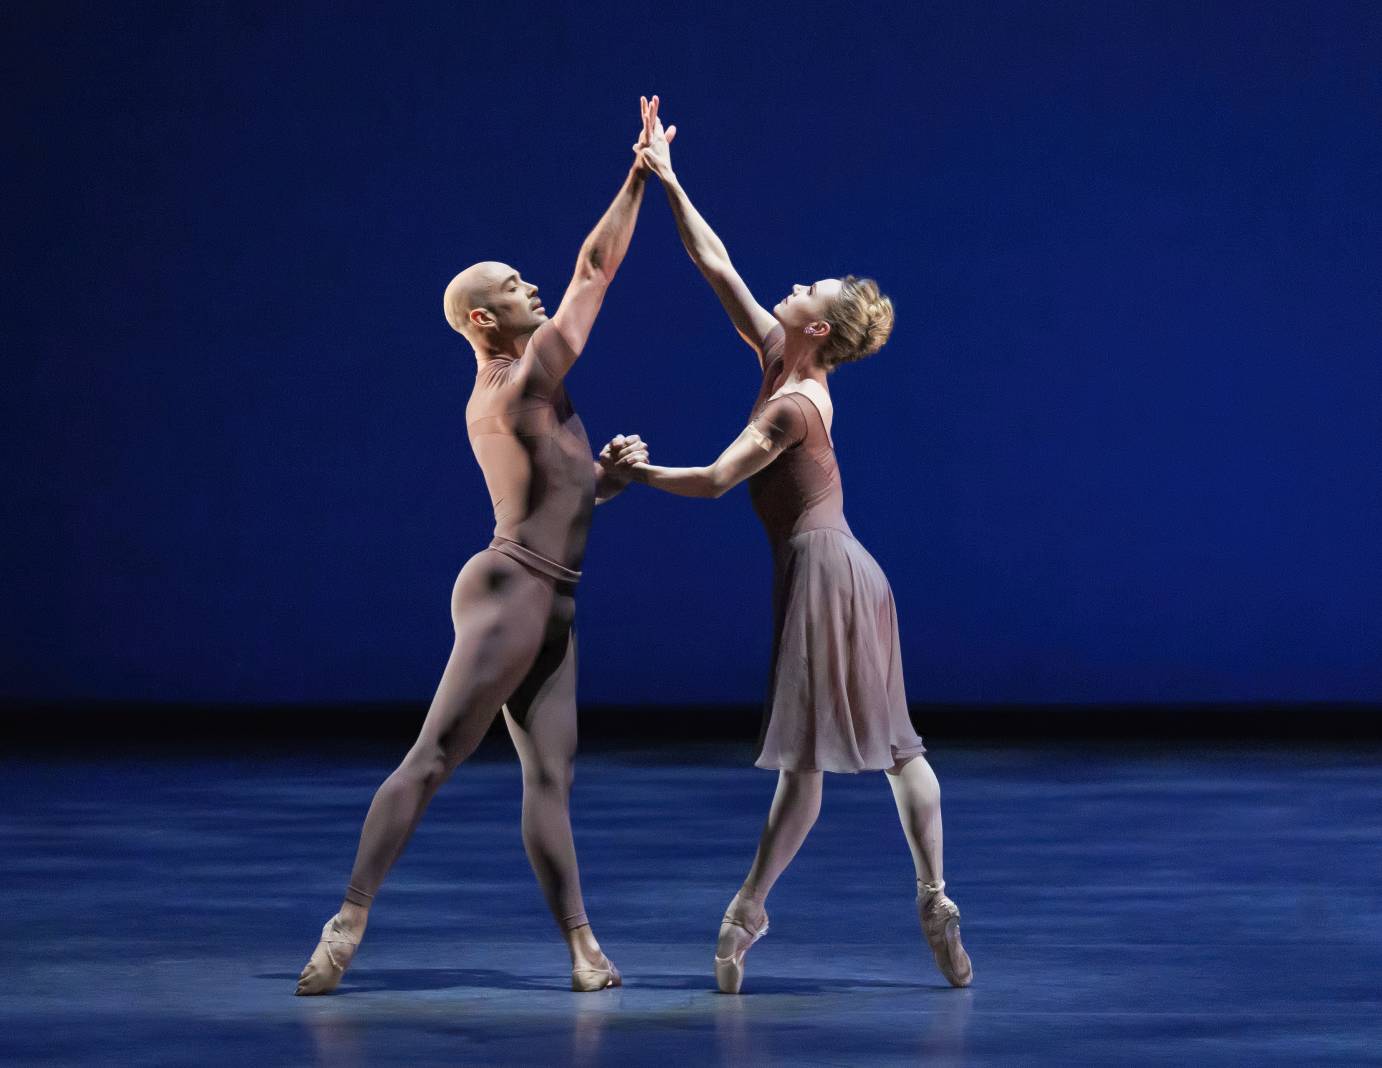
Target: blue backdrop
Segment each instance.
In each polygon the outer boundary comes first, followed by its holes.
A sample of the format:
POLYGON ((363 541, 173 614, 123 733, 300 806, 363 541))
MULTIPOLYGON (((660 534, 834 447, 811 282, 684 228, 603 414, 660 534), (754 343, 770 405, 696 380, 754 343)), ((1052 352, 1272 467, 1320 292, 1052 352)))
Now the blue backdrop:
MULTIPOLYGON (((1382 54, 1376 5, 1236 3, 729 5, 722 7, 564 3, 343 9, 338 5, 9 5, 4 19, 6 175, 3 695, 255 701, 425 697, 446 659, 453 573, 487 539, 492 516, 463 428, 474 358, 442 320, 441 288, 467 262, 500 257, 540 283, 553 308, 583 236, 617 190, 638 129, 637 94, 661 93, 680 176, 766 305, 800 282, 849 271, 877 276, 899 309, 891 345, 832 379, 849 518, 897 589, 910 696, 923 701, 1382 699, 1382 224, 1382 54)), ((716 503, 674 500, 637 488, 597 513, 582 596, 582 697, 589 702, 756 700, 769 658, 769 554, 742 489, 716 503)), ((756 390, 756 366, 683 253, 660 189, 651 186, 631 252, 569 387, 597 446, 616 431, 640 431, 664 463, 704 463, 738 432, 756 390)))

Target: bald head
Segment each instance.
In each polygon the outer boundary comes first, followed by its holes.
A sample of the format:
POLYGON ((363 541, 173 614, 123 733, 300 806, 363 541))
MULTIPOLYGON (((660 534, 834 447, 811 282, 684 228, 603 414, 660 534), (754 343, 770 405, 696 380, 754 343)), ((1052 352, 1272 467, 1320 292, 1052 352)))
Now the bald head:
POLYGON ((516 268, 498 261, 484 261, 466 268, 451 280, 444 295, 444 311, 449 324, 478 348, 506 345, 515 339, 534 332, 548 318, 537 295, 537 286, 522 279, 516 268))
POLYGON ((476 308, 486 307, 504 279, 517 273, 511 266, 495 261, 483 261, 465 268, 452 279, 446 288, 444 296, 444 312, 451 327, 459 333, 468 334, 468 314, 476 308))
POLYGON ((495 351, 514 345, 522 338, 535 332, 547 319, 536 285, 524 280, 516 268, 498 261, 484 261, 466 268, 451 280, 444 295, 444 311, 449 324, 478 350, 495 351))

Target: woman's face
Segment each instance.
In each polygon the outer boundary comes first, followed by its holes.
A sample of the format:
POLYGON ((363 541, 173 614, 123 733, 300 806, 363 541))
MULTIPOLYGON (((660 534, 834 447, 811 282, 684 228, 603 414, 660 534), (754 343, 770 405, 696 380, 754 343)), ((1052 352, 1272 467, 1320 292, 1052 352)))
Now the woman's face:
POLYGON ((808 285, 797 284, 792 287, 792 292, 773 308, 773 314, 786 329, 803 328, 813 322, 823 321, 829 308, 840 293, 842 286, 841 280, 837 278, 827 278, 808 285))

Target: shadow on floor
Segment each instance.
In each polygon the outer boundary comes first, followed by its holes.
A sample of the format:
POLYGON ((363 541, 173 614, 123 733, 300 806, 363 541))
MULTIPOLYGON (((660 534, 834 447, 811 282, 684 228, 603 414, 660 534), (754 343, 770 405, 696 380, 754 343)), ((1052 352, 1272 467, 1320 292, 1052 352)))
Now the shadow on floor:
MULTIPOLYGON (((408 968, 404 969, 368 969, 352 970, 336 992, 342 994, 356 992, 385 991, 431 991, 468 988, 502 990, 536 990, 561 991, 569 989, 567 982, 557 979, 539 980, 492 969, 408 968)), ((294 984, 298 978, 297 972, 270 972, 253 975, 255 979, 278 980, 294 984)))
MULTIPOLYGON (((491 969, 363 969, 351 972, 336 993, 343 994, 377 991, 414 992, 463 989, 566 991, 569 986, 561 979, 540 980, 491 969)), ((763 995, 838 993, 850 990, 927 991, 950 991, 948 984, 899 982, 891 980, 852 978, 846 982, 760 975, 750 977, 741 996, 763 995)), ((625 986, 661 990, 715 991, 713 979, 703 973, 625 978, 625 986)), ((290 972, 257 973, 252 978, 295 983, 299 974, 290 972)))
MULTIPOLYGON (((812 994, 850 990, 909 990, 922 991, 930 989, 929 985, 876 979, 851 979, 846 982, 748 974, 741 996, 751 996, 755 994, 812 994)), ((716 991, 713 978, 704 974, 686 975, 662 975, 650 978, 625 979, 626 985, 652 989, 716 991)), ((934 988, 949 990, 948 984, 934 988)))

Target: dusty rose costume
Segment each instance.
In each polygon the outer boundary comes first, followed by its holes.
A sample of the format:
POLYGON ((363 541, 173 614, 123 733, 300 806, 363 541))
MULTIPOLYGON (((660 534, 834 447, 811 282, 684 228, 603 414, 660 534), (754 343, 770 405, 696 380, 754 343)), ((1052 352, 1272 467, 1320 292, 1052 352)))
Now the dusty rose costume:
POLYGON ((764 340, 764 379, 752 412, 751 426, 785 451, 748 481, 752 502, 772 544, 775 561, 774 604, 775 638, 770 683, 755 764, 759 767, 797 771, 855 772, 890 768, 902 759, 926 752, 908 717, 894 597, 882 569, 852 534, 844 516, 842 484, 825 416, 808 394, 793 392, 772 396, 783 371, 784 330, 778 324, 764 340))

